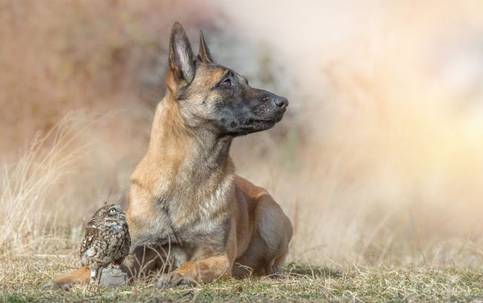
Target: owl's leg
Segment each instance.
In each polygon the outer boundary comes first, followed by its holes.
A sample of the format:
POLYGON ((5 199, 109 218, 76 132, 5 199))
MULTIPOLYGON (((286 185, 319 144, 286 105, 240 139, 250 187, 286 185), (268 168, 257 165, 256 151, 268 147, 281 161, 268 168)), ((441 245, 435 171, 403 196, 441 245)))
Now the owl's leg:
POLYGON ((97 283, 98 281, 99 266, 97 265, 93 265, 91 266, 90 279, 91 283, 97 283))

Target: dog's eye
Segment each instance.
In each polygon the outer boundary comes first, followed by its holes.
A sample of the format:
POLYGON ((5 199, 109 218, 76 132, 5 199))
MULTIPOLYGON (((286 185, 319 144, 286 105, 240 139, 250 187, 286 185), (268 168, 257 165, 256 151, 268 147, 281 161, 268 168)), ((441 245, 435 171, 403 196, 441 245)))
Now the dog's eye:
POLYGON ((220 82, 220 86, 227 88, 231 88, 233 85, 233 80, 230 78, 232 77, 228 77, 226 78, 220 82))

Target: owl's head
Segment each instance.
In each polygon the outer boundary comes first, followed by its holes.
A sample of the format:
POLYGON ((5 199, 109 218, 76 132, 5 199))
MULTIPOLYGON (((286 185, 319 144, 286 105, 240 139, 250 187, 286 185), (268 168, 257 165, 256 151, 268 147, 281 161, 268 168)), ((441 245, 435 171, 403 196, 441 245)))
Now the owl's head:
POLYGON ((95 213, 94 217, 96 222, 103 224, 104 226, 119 225, 126 224, 126 216, 120 205, 116 204, 109 204, 111 205, 106 205, 101 208, 95 213))

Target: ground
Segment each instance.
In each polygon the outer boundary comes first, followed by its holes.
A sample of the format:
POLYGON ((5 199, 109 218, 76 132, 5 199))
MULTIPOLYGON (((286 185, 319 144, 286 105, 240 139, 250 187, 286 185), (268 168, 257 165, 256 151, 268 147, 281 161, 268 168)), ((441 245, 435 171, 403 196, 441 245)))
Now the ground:
POLYGON ((155 289, 152 283, 143 281, 127 287, 112 289, 100 289, 93 285, 77 286, 70 291, 56 290, 42 290, 41 286, 56 274, 74 268, 77 263, 73 255, 27 255, 19 256, 5 255, 0 258, 0 302, 29 302, 33 301, 54 302, 60 301, 131 302, 321 302, 325 301, 364 302, 483 302, 483 271, 479 269, 471 269, 412 267, 398 268, 380 267, 359 267, 354 265, 334 268, 303 265, 291 263, 286 266, 284 276, 277 278, 271 278, 236 280, 227 278, 203 286, 162 290, 155 289))

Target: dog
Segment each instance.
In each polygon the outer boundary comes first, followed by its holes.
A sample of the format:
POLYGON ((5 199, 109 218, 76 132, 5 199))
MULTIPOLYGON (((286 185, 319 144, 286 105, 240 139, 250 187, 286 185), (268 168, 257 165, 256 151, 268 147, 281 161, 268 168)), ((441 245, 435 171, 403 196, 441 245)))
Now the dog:
MULTIPOLYGON (((180 23, 174 23, 170 36, 168 73, 166 80, 167 91, 165 96, 157 106, 153 122, 148 150, 132 174, 127 213, 129 228, 132 240, 131 253, 123 264, 124 270, 134 277, 144 270, 159 270, 163 264, 170 264, 158 278, 156 285, 163 288, 192 283, 207 283, 223 276, 244 277, 250 275, 269 275, 279 272, 287 254, 292 234, 291 222, 267 191, 236 175, 229 153, 232 140, 236 137, 269 129, 282 119, 288 105, 287 99, 264 90, 251 87, 246 78, 231 69, 215 63, 203 36, 200 31, 199 54, 195 57, 185 31, 180 23)), ((89 268, 81 269, 55 279, 55 285, 65 285, 76 282, 85 282, 89 280, 89 268)))

